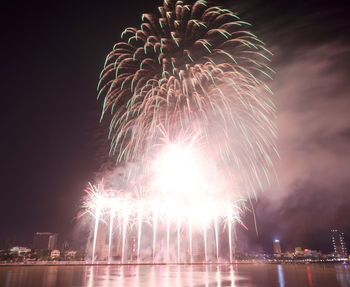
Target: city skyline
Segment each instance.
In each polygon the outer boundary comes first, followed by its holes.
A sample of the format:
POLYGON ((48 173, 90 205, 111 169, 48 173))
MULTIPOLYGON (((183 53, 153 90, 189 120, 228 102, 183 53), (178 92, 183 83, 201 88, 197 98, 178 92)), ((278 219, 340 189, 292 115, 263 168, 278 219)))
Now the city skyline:
MULTIPOLYGON (((282 241, 282 246, 279 238, 273 237, 271 249, 265 249, 260 246, 257 249, 256 246, 247 246, 247 241, 242 244, 242 240, 237 240, 234 244, 232 256, 239 254, 260 254, 264 253, 274 255, 278 257, 285 253, 293 253, 298 249, 303 250, 315 250, 320 251, 325 254, 331 254, 348 255, 347 248, 349 244, 345 235, 341 230, 332 228, 328 230, 329 243, 328 248, 322 250, 314 248, 311 246, 302 246, 296 242, 293 248, 285 246, 282 241)), ((31 243, 26 245, 18 241, 14 242, 8 242, 10 249, 14 247, 21 246, 21 248, 31 248, 34 250, 52 250, 56 249, 61 250, 68 250, 69 244, 70 243, 65 240, 58 241, 58 234, 50 232, 35 232, 31 243)), ((105 231, 99 233, 97 243, 97 248, 104 259, 108 257, 108 231, 102 223, 101 228, 105 231)), ((128 239, 127 250, 128 248, 127 254, 132 254, 136 256, 137 237, 135 236, 128 239), (129 245, 133 247, 129 250, 129 245)), ((204 255, 201 250, 203 249, 203 242, 199 241, 193 247, 195 258, 202 258, 204 255)), ((116 234, 113 237, 113 241, 120 241, 117 245, 113 247, 113 254, 116 254, 120 257, 121 252, 120 235, 116 234)), ((194 243, 200 238, 198 235, 194 238, 194 243)), ((91 250, 82 247, 90 254, 91 250)), ((164 245, 164 240, 160 243, 164 245)))

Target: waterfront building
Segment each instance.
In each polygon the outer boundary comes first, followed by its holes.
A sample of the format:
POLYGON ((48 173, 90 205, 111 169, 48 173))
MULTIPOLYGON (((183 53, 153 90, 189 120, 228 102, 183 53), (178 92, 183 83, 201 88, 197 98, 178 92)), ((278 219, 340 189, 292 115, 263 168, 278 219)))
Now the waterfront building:
POLYGON ((316 258, 321 258, 322 254, 321 251, 314 250, 308 249, 303 249, 300 247, 295 247, 295 251, 294 256, 296 258, 311 258, 309 257, 316 258))
POLYGON ((52 250, 50 256, 52 259, 55 259, 60 257, 60 251, 56 249, 54 250, 52 250))
POLYGON ((65 256, 68 258, 72 258, 74 259, 76 257, 77 251, 73 250, 68 250, 65 252, 65 256))
POLYGON ((294 252, 295 250, 295 254, 296 254, 303 251, 302 247, 295 247, 294 252))
POLYGON ((130 236, 127 243, 128 249, 127 249, 128 251, 127 258, 133 260, 137 260, 137 237, 135 236, 130 236))
POLYGON ((344 233, 337 229, 331 229, 331 236, 332 244, 332 248, 335 254, 340 255, 347 255, 347 251, 344 239, 344 233))
POLYGON ((280 257, 282 252, 281 250, 280 241, 277 239, 276 238, 273 242, 273 244, 274 254, 279 257, 279 255, 280 257))
POLYGON ((203 239, 197 234, 196 233, 193 237, 192 251, 193 257, 194 262, 202 261, 205 260, 204 245, 203 239))
POLYGON ((11 253, 16 254, 25 254, 31 252, 31 249, 26 247, 14 246, 16 247, 12 247, 10 250, 11 253))
POLYGON ((95 256, 94 260, 105 261, 108 259, 108 244, 109 238, 108 227, 102 222, 100 222, 98 226, 98 232, 96 238, 96 247, 95 256))
POLYGON ((33 249, 36 250, 53 250, 57 248, 57 239, 58 235, 57 233, 43 232, 37 232, 34 234, 33 243, 33 249))

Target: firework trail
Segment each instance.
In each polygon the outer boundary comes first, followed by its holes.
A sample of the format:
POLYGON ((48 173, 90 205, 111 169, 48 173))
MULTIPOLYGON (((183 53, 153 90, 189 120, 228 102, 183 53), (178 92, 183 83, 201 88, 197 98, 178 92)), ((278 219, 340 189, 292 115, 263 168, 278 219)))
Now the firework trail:
POLYGON ((268 174, 272 164, 272 155, 277 153, 274 143, 276 132, 274 121, 275 109, 270 97, 272 93, 265 82, 271 79, 272 70, 268 65, 271 54, 254 34, 248 31, 250 24, 241 20, 237 14, 202 0, 194 1, 165 1, 157 14, 143 14, 141 28, 127 28, 121 35, 124 41, 114 45, 113 49, 107 56, 98 86, 98 97, 104 99, 101 120, 107 111, 111 112, 109 135, 111 140, 110 153, 116 156, 117 162, 130 161, 144 157, 162 142, 165 134, 172 141, 177 141, 181 135, 199 134, 198 141, 200 146, 205 147, 205 152, 230 177, 235 174, 235 181, 246 190, 262 189, 263 182, 268 182, 268 174))

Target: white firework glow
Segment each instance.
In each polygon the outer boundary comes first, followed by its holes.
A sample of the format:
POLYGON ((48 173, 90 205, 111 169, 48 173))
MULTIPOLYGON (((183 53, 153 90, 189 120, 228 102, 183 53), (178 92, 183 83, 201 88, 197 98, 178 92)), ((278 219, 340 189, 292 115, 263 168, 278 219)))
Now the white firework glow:
POLYGON ((158 155, 148 165, 147 177, 151 179, 148 184, 143 186, 142 192, 136 188, 125 191, 119 191, 105 188, 103 181, 96 186, 90 185, 87 191, 88 196, 85 202, 85 209, 94 216, 95 220, 92 255, 94 261, 96 250, 96 242, 99 231, 99 225, 103 222, 108 225, 108 261, 111 262, 112 256, 113 239, 116 233, 120 234, 121 247, 120 252, 121 262, 125 262, 130 259, 126 251, 126 245, 130 236, 135 236, 137 244, 135 254, 138 261, 140 261, 142 241, 144 237, 143 228, 152 228, 152 254, 150 260, 154 262, 164 261, 171 262, 194 262, 193 253, 193 236, 199 236, 201 241, 203 260, 208 260, 208 237, 214 243, 215 247, 210 254, 219 261, 220 235, 224 233, 228 238, 230 260, 232 260, 232 225, 240 220, 239 216, 243 205, 243 199, 234 198, 235 193, 224 191, 225 186, 218 175, 214 163, 209 162, 200 149, 192 144, 174 143, 165 145, 158 155), (160 242, 165 242, 166 247, 159 248, 160 242), (172 255, 171 248, 175 251, 176 255, 172 255))

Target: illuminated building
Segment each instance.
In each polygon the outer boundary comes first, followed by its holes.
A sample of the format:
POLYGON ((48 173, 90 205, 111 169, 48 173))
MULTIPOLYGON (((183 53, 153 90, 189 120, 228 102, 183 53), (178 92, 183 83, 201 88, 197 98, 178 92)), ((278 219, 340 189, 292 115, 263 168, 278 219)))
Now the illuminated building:
POLYGON ((16 247, 12 247, 10 250, 11 253, 20 254, 25 254, 31 252, 31 249, 26 247, 14 246, 16 247))
POLYGON ((196 234, 197 235, 193 237, 193 247, 192 245, 193 259, 195 261, 201 261, 205 260, 205 255, 203 251, 204 249, 204 242, 202 242, 201 237, 196 234))
POLYGON ((295 247, 295 251, 294 256, 297 258, 304 257, 302 258, 307 258, 311 257, 316 258, 320 258, 322 255, 323 254, 319 251, 308 249, 303 249, 300 247, 295 247))
POLYGON ((282 252, 281 250, 280 241, 277 239, 276 238, 273 242, 274 254, 278 256, 280 256, 282 252))
POLYGON ((296 254, 303 251, 302 247, 295 247, 294 251, 295 249, 295 254, 296 254))
POLYGON ((33 243, 33 249, 36 250, 51 250, 56 249, 57 243, 57 239, 58 235, 57 233, 43 232, 37 232, 34 234, 33 243))
POLYGON ((108 228, 105 224, 101 223, 100 223, 98 227, 99 231, 96 238, 96 250, 95 259, 98 260, 102 261, 107 260, 108 254, 108 228))
POLYGON ((344 237, 344 233, 336 229, 331 229, 331 232, 332 246, 335 254, 346 255, 347 255, 347 250, 345 244, 344 237))
POLYGON ((135 236, 130 236, 127 243, 127 258, 131 259, 132 260, 137 258, 137 237, 135 236))
POLYGON ((55 259, 60 257, 60 251, 56 249, 54 250, 52 250, 50 256, 52 259, 55 259))

